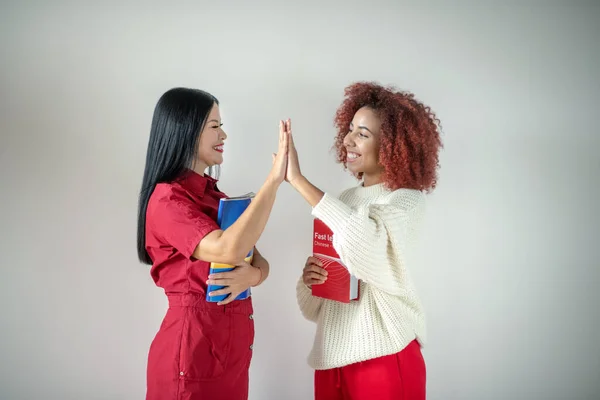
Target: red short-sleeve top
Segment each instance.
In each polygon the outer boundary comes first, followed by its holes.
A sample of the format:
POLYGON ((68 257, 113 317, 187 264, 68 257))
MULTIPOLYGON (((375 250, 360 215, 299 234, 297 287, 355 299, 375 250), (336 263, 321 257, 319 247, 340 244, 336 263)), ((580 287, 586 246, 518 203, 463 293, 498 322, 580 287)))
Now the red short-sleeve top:
POLYGON ((194 259, 192 255, 199 242, 210 232, 220 229, 216 222, 220 199, 227 196, 216 187, 216 180, 206 175, 200 175, 192 171, 188 171, 175 182, 158 184, 150 197, 146 215, 146 249, 152 260, 151 275, 157 286, 164 288, 166 293, 196 293, 205 296, 209 269, 210 262, 194 259))

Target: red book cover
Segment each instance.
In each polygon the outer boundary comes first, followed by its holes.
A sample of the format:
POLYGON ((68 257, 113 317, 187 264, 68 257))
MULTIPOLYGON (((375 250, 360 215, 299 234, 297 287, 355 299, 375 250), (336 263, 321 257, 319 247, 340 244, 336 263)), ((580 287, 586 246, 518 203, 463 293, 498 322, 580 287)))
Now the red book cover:
POLYGON ((342 262, 333 246, 333 233, 327 225, 322 221, 318 219, 314 219, 313 242, 313 256, 317 258, 322 262, 323 266, 328 272, 327 280, 322 284, 312 285, 312 295, 319 297, 346 303, 359 298, 359 282, 357 278, 351 275, 342 262))

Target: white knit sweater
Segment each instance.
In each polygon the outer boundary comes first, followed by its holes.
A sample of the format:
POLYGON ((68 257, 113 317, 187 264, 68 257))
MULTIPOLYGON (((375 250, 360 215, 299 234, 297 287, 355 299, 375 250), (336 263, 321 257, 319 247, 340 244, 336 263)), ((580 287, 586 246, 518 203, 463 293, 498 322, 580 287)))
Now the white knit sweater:
POLYGON ((311 296, 311 290, 299 279, 297 286, 297 300, 302 313, 307 319, 318 324, 312 350, 308 358, 309 365, 315 369, 326 369, 339 367, 398 352, 416 338, 423 347, 425 340, 425 320, 422 305, 416 293, 408 270, 411 252, 423 214, 425 205, 425 195, 418 190, 401 189, 390 191, 380 184, 367 187, 360 186, 344 191, 339 199, 327 194, 313 209, 312 214, 326 223, 334 233, 333 242, 334 247, 351 273, 361 280, 360 299, 349 304, 342 303, 311 296))

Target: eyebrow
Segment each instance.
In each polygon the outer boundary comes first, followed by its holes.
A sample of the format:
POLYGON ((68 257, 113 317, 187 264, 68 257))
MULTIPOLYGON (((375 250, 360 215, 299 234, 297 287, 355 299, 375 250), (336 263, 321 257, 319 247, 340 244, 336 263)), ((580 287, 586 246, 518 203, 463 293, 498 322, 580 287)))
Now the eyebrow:
MULTIPOLYGON (((373 132, 368 128, 365 126, 361 125, 357 127, 360 129, 363 129, 368 131, 369 132, 373 134, 373 132)), ((350 124, 351 128, 353 125, 351 122, 350 124)))

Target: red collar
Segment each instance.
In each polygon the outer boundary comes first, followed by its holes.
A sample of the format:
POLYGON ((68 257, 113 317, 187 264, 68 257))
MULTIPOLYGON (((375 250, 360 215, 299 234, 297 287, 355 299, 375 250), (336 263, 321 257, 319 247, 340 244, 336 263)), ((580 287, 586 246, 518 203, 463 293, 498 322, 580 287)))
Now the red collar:
POLYGON ((207 190, 215 190, 215 186, 217 182, 217 180, 207 175, 201 175, 191 170, 187 170, 184 174, 178 181, 184 186, 196 195, 200 197, 204 196, 207 190))

